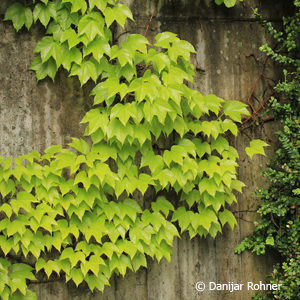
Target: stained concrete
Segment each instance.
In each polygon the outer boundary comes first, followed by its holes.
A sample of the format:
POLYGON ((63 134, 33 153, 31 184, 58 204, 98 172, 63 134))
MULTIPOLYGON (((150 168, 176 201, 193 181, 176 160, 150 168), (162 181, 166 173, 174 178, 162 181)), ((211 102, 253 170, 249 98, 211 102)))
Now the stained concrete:
MULTIPOLYGON (((260 172, 266 166, 267 158, 257 156, 250 162, 243 149, 249 144, 250 138, 261 138, 274 145, 274 123, 266 123, 263 130, 259 127, 250 127, 237 139, 232 139, 240 154, 239 178, 246 183, 247 187, 232 210, 241 212, 237 213, 239 227, 232 231, 226 226, 223 235, 214 239, 201 239, 197 237, 190 241, 187 235, 183 235, 182 240, 175 240, 171 264, 163 260, 159 264, 148 259, 149 268, 140 270, 136 274, 129 272, 124 278, 118 277, 112 278, 110 287, 106 287, 104 293, 89 293, 85 286, 81 286, 76 290, 74 286, 61 283, 51 283, 32 286, 42 300, 80 300, 84 299, 103 300, 182 300, 203 299, 207 300, 224 299, 232 300, 251 299, 252 292, 245 290, 232 293, 211 291, 197 292, 194 286, 197 281, 225 283, 231 282, 240 283, 265 281, 265 274, 270 270, 272 258, 268 255, 260 257, 247 253, 235 256, 234 249, 244 237, 251 233, 256 215, 255 211, 259 204, 252 192, 263 183, 260 172)), ((227 100, 236 99, 246 102, 252 87, 260 71, 265 56, 259 52, 258 47, 270 39, 253 17, 251 7, 259 7, 268 18, 276 22, 286 8, 288 1, 248 0, 231 9, 216 6, 211 0, 161 0, 158 11, 150 27, 147 37, 153 41, 155 34, 167 30, 177 33, 180 37, 189 41, 195 46, 197 53, 192 59, 196 67, 197 76, 194 86, 205 94, 214 93, 227 100)), ((40 151, 52 144, 67 144, 72 136, 81 136, 84 128, 79 125, 79 121, 89 107, 88 88, 81 89, 76 79, 67 78, 65 73, 60 73, 53 84, 48 78, 37 84, 33 72, 27 71, 33 58, 33 50, 43 31, 38 25, 29 33, 24 30, 17 34, 9 23, 0 21, 0 154, 4 156, 15 156, 26 153, 34 149, 40 151)), ((136 23, 127 24, 127 31, 143 33, 155 4, 155 0, 127 0, 133 11, 136 23)), ((262 78, 255 89, 253 103, 257 108, 270 93, 271 80, 262 78)), ((268 61, 265 73, 266 77, 278 79, 278 68, 268 61)), ((0 14, 4 12, 9 0, 0 2, 0 14)), ((273 150, 269 148, 266 153, 271 154, 273 150)))
POLYGON ((5 0, 0 3, 0 96, 0 135, 1 139, 0 148, 1 155, 5 157, 10 156, 17 156, 34 150, 41 151, 54 144, 61 144, 65 145, 71 141, 71 137, 76 136, 82 136, 84 128, 83 125, 78 125, 80 120, 90 106, 89 91, 88 87, 82 89, 77 78, 68 78, 66 73, 59 71, 54 83, 49 79, 45 79, 37 84, 34 71, 28 71, 34 56, 33 51, 37 42, 43 35, 44 31, 42 27, 37 25, 33 26, 30 32, 23 28, 17 34, 10 22, 3 22, 4 13, 9 2, 5 0))

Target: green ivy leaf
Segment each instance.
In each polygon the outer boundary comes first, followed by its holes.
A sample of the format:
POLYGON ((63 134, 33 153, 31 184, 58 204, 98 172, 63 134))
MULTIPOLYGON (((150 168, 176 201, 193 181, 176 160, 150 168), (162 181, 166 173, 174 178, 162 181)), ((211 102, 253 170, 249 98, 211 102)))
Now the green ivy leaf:
POLYGON ((78 48, 74 47, 70 49, 68 47, 66 44, 67 43, 63 43, 60 48, 60 57, 64 59, 61 60, 61 63, 66 70, 70 71, 70 70, 72 63, 75 63, 76 65, 80 65, 82 61, 82 54, 80 50, 78 48))
POLYGON ((6 212, 5 213, 8 218, 10 218, 12 214, 12 209, 10 205, 6 203, 4 203, 4 204, 0 206, 0 211, 6 212))
POLYGON ((139 252, 138 251, 134 257, 131 262, 133 267, 133 269, 135 272, 142 266, 147 267, 147 261, 145 255, 139 252))
POLYGON ((70 28, 69 28, 65 30, 64 30, 60 38, 60 42, 62 43, 66 41, 67 41, 69 48, 70 49, 78 44, 79 44, 80 41, 77 34, 74 29, 70 28))
POLYGON ((52 273, 55 272, 56 272, 58 276, 59 275, 60 269, 59 265, 57 261, 49 260, 45 263, 45 266, 43 267, 48 278, 49 278, 52 273))
POLYGON ((272 246, 274 246, 275 242, 274 244, 274 240, 273 236, 268 236, 266 240, 266 244, 272 246))
POLYGON ((174 207, 165 197, 161 196, 160 197, 159 196, 155 202, 152 202, 151 206, 153 211, 156 212, 162 211, 165 216, 168 217, 169 211, 173 211, 175 210, 174 207))
POLYGON ((3 300, 10 300, 11 295, 10 288, 7 286, 6 285, 1 293, 1 296, 3 300))
POLYGON ((69 146, 73 147, 75 149, 80 152, 84 154, 88 154, 90 151, 90 147, 88 143, 82 139, 74 138, 72 138, 72 143, 69 144, 69 146))
MULTIPOLYGON (((207 110, 211 111, 216 115, 218 115, 219 112, 221 107, 221 103, 225 102, 224 101, 224 100, 215 95, 211 94, 205 96, 203 100, 204 100, 205 104, 205 105, 207 108, 207 110)), ((201 97, 200 98, 201 100, 201 97)))
POLYGON ((88 275, 85 277, 85 281, 86 281, 91 291, 93 291, 96 287, 101 293, 104 289, 104 286, 107 285, 109 285, 109 283, 107 279, 104 275, 100 274, 98 275, 88 275))
POLYGON ((30 69, 35 71, 36 72, 37 80, 39 81, 43 79, 48 76, 54 81, 54 77, 55 77, 57 71, 57 67, 55 61, 52 57, 50 59, 43 63, 40 56, 37 56, 33 61, 31 66, 30 69))
POLYGON ((142 53, 147 53, 147 49, 146 45, 150 44, 149 43, 147 39, 143 36, 139 34, 133 34, 129 35, 127 42, 123 42, 122 44, 122 48, 126 48, 130 50, 131 53, 138 50, 139 51, 142 53))
POLYGON ((202 194, 205 190, 206 191, 212 196, 215 196, 215 194, 217 190, 218 187, 217 186, 214 179, 202 178, 202 179, 199 184, 199 190, 202 194))
POLYGON ((223 227, 227 222, 229 224, 232 229, 233 229, 236 224, 237 226, 237 222, 236 219, 232 213, 232 212, 226 209, 218 214, 218 216, 223 227))
POLYGON ((10 296, 9 299, 12 300, 37 300, 38 298, 38 296, 32 291, 28 289, 27 290, 25 295, 21 293, 17 292, 10 296))
POLYGON ((250 143, 250 147, 246 147, 245 150, 248 156, 252 159, 252 156, 255 154, 260 154, 265 155, 264 147, 270 146, 268 144, 261 140, 257 139, 256 140, 252 140, 250 143))
POLYGON ((105 37, 104 30, 104 20, 99 12, 91 12, 81 18, 78 25, 78 34, 81 35, 85 34, 88 37, 89 41, 93 41, 97 35, 103 38, 105 37))
POLYGON ((211 154, 211 149, 210 145, 206 142, 201 142, 201 140, 199 139, 194 139, 191 141, 195 144, 196 148, 196 152, 200 159, 201 158, 203 157, 205 153, 210 154, 211 154))
POLYGON ((104 12, 105 9, 107 5, 107 0, 89 0, 90 9, 92 9, 96 6, 97 8, 103 12, 104 12))
POLYGON ((126 5, 119 3, 118 4, 112 7, 107 7, 104 12, 105 17, 105 21, 108 27, 115 21, 124 28, 125 23, 127 18, 133 20, 133 17, 131 11, 126 5))
POLYGON ((40 53, 42 62, 43 63, 48 60, 51 56, 54 57, 55 46, 56 44, 52 37, 48 36, 46 36, 43 38, 38 42, 34 51, 36 53, 40 53))
POLYGON ((77 75, 81 83, 81 86, 85 84, 90 78, 91 78, 95 83, 98 77, 97 68, 97 67, 92 59, 85 61, 87 60, 82 61, 81 65, 75 64, 73 64, 71 69, 70 76, 72 76, 77 75))
POLYGON ((196 53, 195 49, 194 48, 189 42, 183 40, 179 40, 179 39, 173 42, 171 48, 170 46, 168 52, 170 59, 174 61, 175 62, 177 62, 177 58, 180 56, 182 56, 185 60, 189 61, 190 59, 190 53, 196 53))
POLYGON ((78 286, 83 280, 84 278, 84 276, 81 270, 77 268, 72 268, 70 272, 70 276, 66 276, 71 278, 78 288, 78 286))
POLYGON ((13 238, 6 239, 4 236, 0 236, 1 246, 0 246, 4 254, 6 255, 10 252, 14 245, 13 238))
POLYGON ((62 0, 62 3, 64 3, 68 2, 72 4, 71 12, 76 12, 80 10, 81 10, 82 14, 84 14, 85 13, 87 9, 87 5, 85 0, 62 0))
POLYGON ((22 263, 15 263, 17 264, 13 264, 12 267, 10 275, 11 278, 15 277, 16 278, 20 278, 32 280, 36 280, 36 279, 32 272, 33 268, 30 266, 26 264, 22 263))
POLYGON ((15 184, 10 178, 7 182, 3 181, 0 182, 0 192, 3 198, 10 193, 14 194, 16 189, 15 186, 15 184))
POLYGON ((225 6, 229 8, 235 6, 237 0, 224 0, 224 4, 227 5, 225 6))
POLYGON ((38 258, 37 262, 36 260, 35 268, 36 272, 38 272, 45 267, 46 263, 46 261, 42 258, 38 258))
POLYGON ((54 7, 53 6, 54 3, 48 5, 44 5, 40 3, 38 3, 35 7, 33 11, 33 15, 35 23, 38 19, 39 19, 43 26, 46 28, 49 22, 51 17, 55 17, 56 13, 56 11, 54 7))
POLYGON ((97 37, 93 39, 93 41, 88 44, 83 50, 83 55, 86 56, 92 53, 94 58, 95 58, 99 63, 104 54, 110 55, 111 48, 110 47, 110 46, 106 40, 100 37, 97 37))
POLYGON ((169 70, 170 66, 170 59, 167 54, 161 53, 157 53, 152 59, 152 60, 154 67, 157 71, 159 73, 166 68, 169 70))
POLYGON ((156 38, 156 43, 154 45, 158 47, 167 48, 171 47, 170 46, 170 43, 172 43, 178 40, 177 35, 175 33, 169 32, 164 32, 156 35, 155 40, 156 38))
POLYGON ((215 2, 217 5, 221 5, 224 1, 225 0, 215 0, 215 2))
POLYGON ((11 20, 13 23, 14 28, 18 31, 25 25, 28 31, 33 23, 33 16, 32 12, 30 8, 26 8, 21 4, 18 2, 10 6, 6 11, 4 21, 11 20))
POLYGON ((250 114, 246 107, 247 107, 247 105, 239 101, 236 101, 232 100, 230 101, 226 101, 224 105, 224 113, 228 116, 233 120, 237 122, 241 122, 241 115, 250 115, 250 114))
POLYGON ((218 151, 220 155, 221 154, 222 154, 224 150, 228 150, 229 148, 229 144, 227 140, 221 136, 220 136, 216 139, 212 140, 211 147, 213 151, 214 149, 218 151))
POLYGON ((236 136, 237 136, 238 132, 238 128, 235 123, 231 120, 229 119, 225 119, 221 124, 221 126, 224 132, 227 132, 225 131, 230 130, 233 135, 236 136))

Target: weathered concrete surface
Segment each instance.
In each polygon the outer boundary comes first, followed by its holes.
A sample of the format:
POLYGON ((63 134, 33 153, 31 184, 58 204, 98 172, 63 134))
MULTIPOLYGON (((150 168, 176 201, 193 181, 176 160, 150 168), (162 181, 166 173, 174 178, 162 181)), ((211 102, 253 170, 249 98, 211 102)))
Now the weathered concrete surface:
MULTIPOLYGON (((160 264, 149 260, 149 269, 127 274, 124 279, 115 277, 111 281, 111 287, 107 287, 103 294, 98 293, 92 294, 84 287, 76 289, 72 286, 61 283, 51 283, 33 286, 42 300, 80 300, 84 299, 103 300, 179 300, 202 299, 208 300, 223 299, 233 300, 250 299, 253 293, 245 288, 240 292, 221 292, 211 291, 197 292, 194 288, 196 281, 224 283, 232 282, 240 283, 265 281, 265 275, 270 269, 271 256, 257 257, 248 253, 234 255, 234 249, 244 237, 251 233, 256 216, 255 211, 259 202, 253 197, 252 192, 263 183, 259 173, 265 167, 266 159, 259 156, 249 161, 242 149, 249 144, 249 138, 274 139, 274 124, 266 123, 264 129, 250 127, 240 138, 232 141, 240 152, 240 163, 239 176, 247 185, 237 204, 233 209, 238 217, 239 227, 232 231, 226 227, 223 234, 214 240, 195 238, 191 241, 186 235, 175 241, 171 264, 163 260, 160 264)), ((252 87, 260 71, 264 57, 257 48, 268 40, 264 30, 254 21, 250 7, 260 7, 267 17, 275 20, 279 19, 288 1, 250 0, 238 4, 236 8, 228 9, 214 5, 211 0, 161 0, 159 10, 150 27, 148 37, 153 40, 154 34, 166 30, 176 32, 180 37, 189 41, 195 46, 197 53, 193 58, 197 71, 196 87, 205 94, 214 93, 225 99, 238 99, 246 102, 252 87)), ((88 88, 82 90, 76 80, 68 79, 63 72, 56 79, 54 84, 48 79, 36 85, 34 73, 27 70, 33 58, 33 49, 41 34, 41 28, 36 27, 29 33, 23 31, 17 34, 10 24, 0 21, 0 154, 4 156, 15 156, 29 152, 33 149, 41 150, 54 143, 66 144, 71 136, 81 136, 84 128, 79 126, 79 122, 88 106, 88 88)), ((154 0, 127 0, 133 10, 136 23, 127 25, 128 31, 143 33, 155 4, 154 0)), ((267 79, 262 78, 256 88, 252 100, 256 108, 265 100, 269 92, 267 79)), ((265 76, 276 79, 276 68, 268 61, 265 76)), ((0 14, 4 12, 9 0, 0 1, 0 14)))
POLYGON ((24 28, 18 33, 16 33, 10 22, 3 22, 3 15, 10 1, 4 0, 0 0, 0 7, 0 80, 0 152, 2 156, 17 156, 34 150, 41 151, 53 144, 65 144, 71 142, 70 137, 82 135, 84 127, 79 125, 79 121, 83 116, 88 104, 87 89, 81 89, 78 79, 73 78, 69 78, 62 72, 57 75, 54 85, 49 78, 37 84, 34 71, 28 71, 34 56, 33 51, 37 42, 42 36, 43 32, 42 28, 35 25, 29 33, 24 28))

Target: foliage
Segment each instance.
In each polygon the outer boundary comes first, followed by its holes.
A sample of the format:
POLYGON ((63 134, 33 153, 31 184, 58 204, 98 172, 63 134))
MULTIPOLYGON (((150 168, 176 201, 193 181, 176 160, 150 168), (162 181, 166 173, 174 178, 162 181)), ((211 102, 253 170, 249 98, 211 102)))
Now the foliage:
MULTIPOLYGON (((227 222, 233 229, 237 221, 227 207, 236 200, 234 191, 241 191, 244 184, 237 179, 237 153, 224 136, 229 133, 237 136, 237 122, 241 122, 241 115, 249 115, 246 105, 237 101, 225 101, 214 95, 205 96, 186 85, 193 80, 194 73, 189 56, 195 52, 193 46, 169 31, 156 35, 156 43, 152 46, 144 36, 132 33, 121 45, 113 44, 112 27, 117 25, 124 27, 126 20, 133 19, 130 9, 116 0, 42 0, 30 2, 26 7, 17 2, 8 8, 5 19, 11 20, 17 31, 39 21, 46 29, 46 34, 37 44, 35 50, 36 56, 31 66, 39 81, 48 76, 53 79, 59 68, 65 68, 71 76, 77 76, 82 86, 91 80, 96 84, 92 92, 94 96, 94 108, 87 112, 82 122, 87 124, 85 134, 91 139, 89 143, 82 139, 74 139, 67 149, 53 145, 42 155, 35 151, 15 159, 14 164, 10 158, 0 158, 0 247, 1 251, 0 270, 0 294, 3 299, 37 299, 27 287, 28 283, 39 280, 43 274, 53 279, 61 277, 78 285, 85 282, 92 291, 96 289, 103 291, 113 273, 125 275, 127 268, 136 271, 147 264, 146 256, 154 257, 159 261, 164 257, 170 261, 172 243, 175 236, 187 231, 191 238, 197 235, 215 237, 227 222)), ((256 152, 262 152, 260 144, 256 152)))
MULTIPOLYGON (((214 0, 217 5, 220 5, 224 3, 226 7, 231 8, 229 7, 234 7, 236 4, 238 0, 218 0, 214 0)), ((239 0, 241 2, 243 2, 243 0, 239 0)))
MULTIPOLYGON (((286 65, 289 69, 284 71, 284 80, 278 83, 275 88, 277 92, 281 94, 284 100, 273 99, 270 108, 276 118, 282 125, 282 130, 277 133, 280 145, 271 164, 264 172, 270 183, 269 188, 258 190, 257 195, 263 201, 259 210, 261 217, 256 224, 254 233, 240 244, 236 250, 239 253, 247 249, 259 255, 265 253, 268 249, 272 249, 280 255, 280 263, 276 264, 270 277, 271 283, 283 284, 279 291, 272 291, 271 299, 300 299, 299 287, 300 283, 299 276, 300 271, 299 232, 300 228, 299 215, 299 203, 300 187, 299 183, 300 173, 300 156, 299 152, 300 146, 299 131, 300 111, 299 107, 300 87, 300 70, 299 47, 296 40, 299 40, 300 2, 294 0, 295 12, 293 16, 283 18, 283 31, 277 31, 270 22, 266 22, 260 15, 259 17, 262 23, 277 41, 280 45, 276 51, 271 49, 268 45, 264 45, 261 49, 276 61, 286 65), (284 52, 288 52, 288 57, 284 52)), ((264 299, 263 295, 257 295, 254 299, 264 299)))

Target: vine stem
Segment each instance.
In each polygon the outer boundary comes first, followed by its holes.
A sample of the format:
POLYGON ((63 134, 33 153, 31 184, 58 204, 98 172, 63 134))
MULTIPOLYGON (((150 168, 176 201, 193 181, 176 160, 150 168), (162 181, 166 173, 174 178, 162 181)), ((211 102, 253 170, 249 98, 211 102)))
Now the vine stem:
MULTIPOLYGON (((260 106, 257 110, 253 110, 255 111, 239 125, 239 127, 242 126, 250 120, 255 118, 254 117, 256 114, 259 115, 258 113, 266 104, 271 98, 274 94, 273 94, 269 96, 260 106)), ((267 121, 266 119, 265 121, 267 121)), ((270 119, 271 121, 271 118, 270 119)))
POLYGON ((258 112, 256 111, 255 113, 255 109, 251 103, 250 101, 252 97, 256 87, 259 81, 263 75, 265 68, 265 66, 268 60, 269 56, 265 56, 267 57, 264 59, 263 65, 258 77, 254 83, 252 87, 251 91, 247 100, 247 102, 251 108, 254 113, 253 116, 258 112))
POLYGON ((30 284, 44 284, 57 282, 62 281, 62 278, 58 278, 54 279, 40 280, 34 281, 30 280, 29 283, 30 284))
MULTIPOLYGON (((259 111, 264 107, 274 94, 274 93, 269 96, 256 110, 250 101, 252 97, 256 87, 259 81, 263 76, 264 78, 264 73, 265 67, 269 57, 267 56, 266 56, 263 62, 263 65, 259 74, 256 80, 252 86, 250 93, 247 99, 247 103, 248 103, 252 110, 252 114, 248 117, 242 121, 242 123, 237 126, 240 127, 247 123, 250 120, 255 119, 253 118, 257 115, 260 116, 259 111)), ((274 119, 274 117, 271 117, 264 120, 263 121, 263 122, 268 121, 270 121, 274 119)), ((229 134, 227 133, 225 136, 226 136, 229 134)))
POLYGON ((234 213, 240 213, 247 212, 256 213, 257 212, 257 208, 256 210, 236 210, 231 212, 234 213))
POLYGON ((155 7, 150 18, 144 33, 144 37, 146 37, 147 33, 153 18, 158 7, 159 1, 160 0, 157 0, 156 3, 155 7))
POLYGON ((14 256, 8 253, 6 256, 7 257, 12 260, 17 261, 15 262, 26 264, 32 267, 33 268, 35 268, 35 264, 29 262, 25 260, 20 257, 16 256, 14 256))
POLYGON ((274 217, 272 211, 271 214, 271 219, 273 224, 279 229, 280 229, 280 226, 275 222, 274 217))
MULTIPOLYGON (((263 62, 261 70, 258 77, 254 83, 251 89, 251 91, 248 97, 247 102, 251 108, 252 109, 252 113, 247 119, 242 122, 239 126, 241 126, 248 122, 249 120, 254 119, 255 115, 257 115, 260 117, 259 113, 258 113, 270 99, 272 95, 266 99, 262 105, 257 109, 255 109, 250 100, 251 100, 252 97, 256 87, 260 79, 263 77, 265 78, 264 73, 265 67, 267 62, 269 58, 269 56, 266 56, 263 62)), ((277 44, 276 44, 273 49, 273 51, 277 48, 277 44)), ((253 56, 255 59, 255 56, 254 55, 250 55, 248 56, 253 56)))

